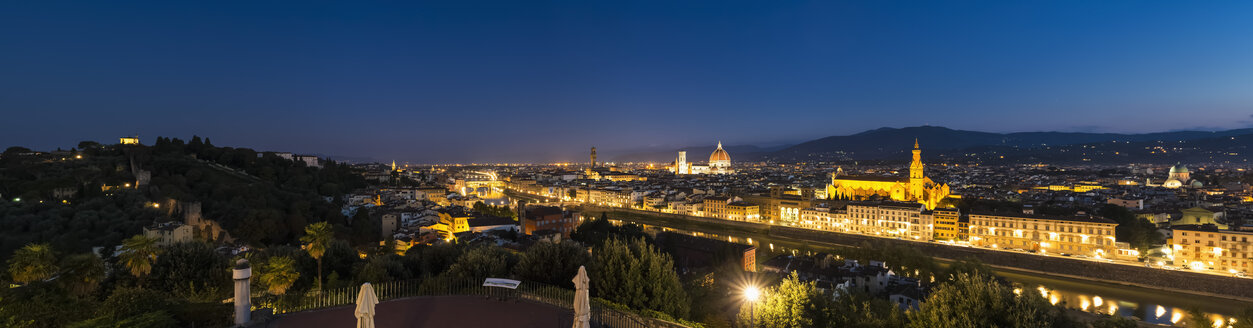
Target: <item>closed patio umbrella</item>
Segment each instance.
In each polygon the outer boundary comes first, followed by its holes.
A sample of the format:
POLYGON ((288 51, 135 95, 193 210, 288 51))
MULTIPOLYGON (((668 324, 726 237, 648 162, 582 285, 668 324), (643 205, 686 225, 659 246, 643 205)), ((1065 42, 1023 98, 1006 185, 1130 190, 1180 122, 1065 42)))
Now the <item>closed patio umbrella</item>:
POLYGON ((573 279, 576 289, 574 304, 574 319, 573 328, 590 328, 590 319, 591 315, 590 311, 589 284, 589 279, 584 267, 580 266, 578 273, 573 279))
POLYGON ((375 307, 379 302, 370 283, 364 283, 361 288, 357 297, 356 306, 354 313, 357 319, 357 328, 375 328, 374 319, 375 307))

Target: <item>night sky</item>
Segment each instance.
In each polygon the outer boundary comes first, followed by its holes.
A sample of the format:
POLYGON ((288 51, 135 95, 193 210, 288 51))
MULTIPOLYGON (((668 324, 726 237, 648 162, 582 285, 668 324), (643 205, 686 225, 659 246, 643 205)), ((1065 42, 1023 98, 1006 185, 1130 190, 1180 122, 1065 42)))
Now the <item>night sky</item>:
POLYGON ((1246 127, 1253 121, 1253 1, 689 1, 473 1, 368 3, 364 1, 96 1, 64 2, 40 0, 0 2, 0 147, 21 145, 43 150, 73 146, 82 139, 114 143, 118 136, 138 133, 147 144, 156 136, 209 136, 217 145, 419 162, 561 158, 580 159, 593 144, 604 150, 727 144, 773 145, 882 127, 929 125, 997 132, 1052 130, 1069 131, 1135 132, 1246 127))

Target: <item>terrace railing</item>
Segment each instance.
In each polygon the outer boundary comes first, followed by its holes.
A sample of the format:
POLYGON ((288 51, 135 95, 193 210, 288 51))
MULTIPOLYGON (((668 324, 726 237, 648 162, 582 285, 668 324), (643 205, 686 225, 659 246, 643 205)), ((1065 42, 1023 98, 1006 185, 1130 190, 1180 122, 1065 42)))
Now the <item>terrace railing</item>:
MULTIPOLYGON (((409 280, 371 283, 380 302, 395 299, 414 297, 441 296, 481 296, 487 298, 506 300, 519 300, 545 304, 572 311, 575 290, 534 282, 524 282, 515 289, 482 286, 481 282, 466 281, 446 282, 426 281, 415 279, 409 280)), ((273 295, 263 292, 254 294, 252 298, 255 308, 271 309, 275 315, 343 306, 354 305, 361 286, 331 289, 318 292, 314 291, 304 294, 282 295, 273 295)), ((613 308, 595 300, 591 304, 591 319, 593 327, 630 328, 656 327, 661 328, 688 328, 688 326, 623 310, 613 308)))

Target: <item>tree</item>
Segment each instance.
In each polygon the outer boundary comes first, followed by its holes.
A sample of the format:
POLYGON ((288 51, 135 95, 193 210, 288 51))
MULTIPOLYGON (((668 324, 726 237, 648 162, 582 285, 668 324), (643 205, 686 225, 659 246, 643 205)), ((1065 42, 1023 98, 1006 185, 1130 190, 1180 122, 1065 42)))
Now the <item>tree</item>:
POLYGON ((98 288, 100 284, 106 277, 106 269, 104 261, 94 254, 88 253, 82 253, 69 256, 63 262, 61 266, 63 270, 58 281, 66 290, 75 295, 82 297, 91 295, 98 288))
POLYGON ((163 250, 162 254, 153 265, 150 277, 154 289, 166 291, 178 297, 193 301, 206 301, 219 300, 226 297, 231 284, 229 271, 230 263, 229 259, 219 253, 208 243, 194 241, 175 244, 163 250))
POLYGON ((584 266, 590 261, 590 257, 582 245, 571 241, 563 241, 559 243, 541 242, 535 244, 524 252, 514 269, 515 275, 524 280, 533 281, 573 288, 572 278, 576 275, 580 266, 584 266))
POLYGON ((1011 286, 1000 283, 989 277, 982 275, 958 274, 952 281, 939 285, 926 300, 920 310, 909 312, 909 327, 921 328, 928 327, 951 327, 964 328, 987 327, 1051 327, 1061 314, 1037 293, 1023 293, 1015 294, 1011 286))
POLYGON ((355 271, 355 283, 362 283, 368 282, 377 283, 410 278, 412 275, 410 271, 406 270, 401 257, 394 254, 385 254, 387 255, 373 256, 355 271))
POLYGON ((459 245, 451 244, 438 244, 436 245, 422 245, 408 249, 404 255, 409 270, 428 277, 437 275, 442 272, 446 271, 461 255, 463 250, 459 245))
POLYGON ((746 304, 741 309, 741 317, 749 317, 756 326, 770 328, 791 328, 824 327, 830 326, 831 322, 828 310, 833 307, 830 296, 818 290, 815 282, 801 282, 796 271, 789 276, 778 285, 763 291, 761 298, 756 304, 746 304))
POLYGON ((318 222, 306 226, 305 231, 305 236, 300 237, 301 242, 305 244, 306 251, 318 262, 318 289, 321 290, 323 286, 322 279, 322 258, 330 244, 333 238, 333 232, 327 222, 318 222))
POLYGON ((896 305, 886 299, 872 296, 864 293, 846 292, 838 296, 835 301, 835 305, 831 309, 831 326, 840 327, 902 327, 906 325, 907 319, 905 313, 896 305))
POLYGON ((25 284, 36 281, 43 281, 48 279, 55 275, 57 270, 56 259, 50 246, 46 244, 29 244, 14 252, 14 253, 7 263, 9 273, 12 279, 18 283, 25 284))
POLYGON ((100 308, 98 316, 105 317, 114 322, 152 312, 169 310, 173 306, 173 302, 166 295, 156 291, 139 288, 129 288, 124 287, 115 289, 112 293, 104 302, 100 308))
POLYGON ((353 246, 377 245, 381 232, 381 225, 379 217, 372 217, 367 210, 361 209, 352 217, 351 224, 351 229, 352 233, 350 237, 353 246))
POLYGON ((1134 248, 1140 250, 1142 254, 1146 254, 1151 247, 1164 243, 1164 238, 1161 234, 1157 232, 1157 228, 1152 222, 1138 217, 1128 209, 1121 206, 1110 204, 1106 204, 1097 211, 1097 214, 1106 218, 1113 220, 1118 223, 1115 229, 1116 241, 1128 242, 1134 248))
POLYGON ((1135 328, 1139 326, 1137 321, 1125 318, 1121 316, 1112 316, 1110 317, 1095 321, 1091 323, 1092 328, 1135 328))
POLYGON ((94 141, 80 141, 77 146, 77 148, 81 150, 85 150, 97 148, 103 146, 99 143, 94 141))
POLYGON ((506 277, 517 260, 513 254, 499 247, 484 246, 472 249, 461 255, 455 263, 451 265, 445 275, 454 279, 464 279, 470 281, 478 282, 490 277, 506 277))
POLYGON ((15 155, 24 153, 28 153, 32 152, 32 150, 28 148, 17 146, 13 146, 8 148, 2 153, 7 157, 10 155, 15 155))
POLYGON ((260 278, 261 282, 266 285, 267 289, 271 294, 278 295, 282 295, 299 279, 300 274, 296 266, 296 262, 293 258, 285 256, 273 256, 263 263, 260 278))
POLYGON ((156 244, 157 240, 143 235, 135 235, 123 241, 121 252, 119 258, 122 264, 128 269, 131 274, 140 279, 140 287, 144 277, 151 273, 154 264, 161 250, 156 244))
POLYGON ((688 296, 674 270, 673 261, 669 256, 657 250, 641 238, 628 241, 612 238, 594 249, 592 264, 589 271, 591 280, 611 283, 592 283, 592 291, 599 297, 637 309, 653 310, 671 315, 678 318, 686 318, 689 310, 688 296))
POLYGON ((647 242, 651 243, 652 239, 648 234, 644 232, 642 227, 634 224, 625 224, 620 226, 616 226, 611 223, 606 215, 603 212, 601 218, 590 220, 586 220, 582 223, 571 233, 570 238, 588 245, 599 246, 609 239, 633 240, 642 238, 647 242))
POLYGON ((955 262, 949 266, 947 275, 940 277, 944 279, 951 279, 964 274, 967 275, 974 276, 995 277, 992 269, 977 258, 973 257, 965 257, 962 260, 955 262))

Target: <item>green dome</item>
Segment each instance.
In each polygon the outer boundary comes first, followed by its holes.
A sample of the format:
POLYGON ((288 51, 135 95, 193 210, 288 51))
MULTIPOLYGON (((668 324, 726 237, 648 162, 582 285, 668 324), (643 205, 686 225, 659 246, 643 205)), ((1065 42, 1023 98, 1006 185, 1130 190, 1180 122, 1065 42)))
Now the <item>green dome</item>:
POLYGON ((1180 164, 1177 164, 1170 169, 1169 173, 1189 173, 1188 169, 1184 166, 1180 164))

